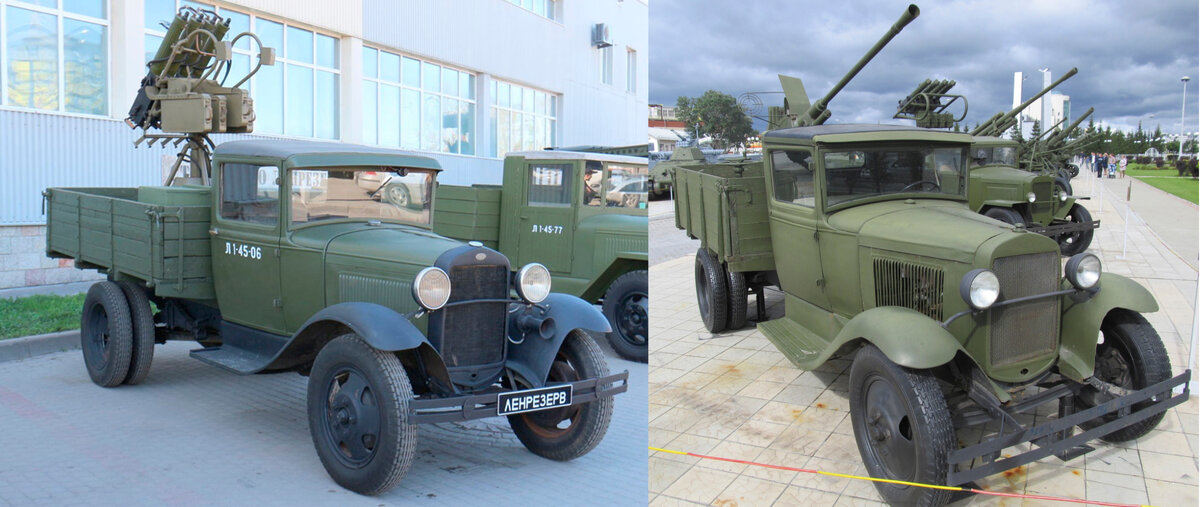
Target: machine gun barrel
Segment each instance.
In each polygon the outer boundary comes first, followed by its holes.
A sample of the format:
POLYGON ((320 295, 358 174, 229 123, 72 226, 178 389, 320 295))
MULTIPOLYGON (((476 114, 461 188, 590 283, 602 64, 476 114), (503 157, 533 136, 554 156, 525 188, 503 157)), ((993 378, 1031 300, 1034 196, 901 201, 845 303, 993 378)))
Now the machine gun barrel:
POLYGON ((836 85, 823 97, 814 102, 811 106, 800 118, 800 125, 819 125, 824 122, 824 118, 828 118, 827 109, 828 102, 842 90, 884 47, 907 25, 920 14, 920 10, 916 5, 910 4, 902 15, 876 43, 836 85))
POLYGON ((1078 72, 1077 68, 1073 68, 1065 74, 1045 88, 1040 91, 1032 97, 995 120, 990 120, 979 126, 969 134, 974 135, 998 135, 1004 132, 1007 128, 1002 129, 994 128, 995 127, 1007 125, 1009 129, 1014 124, 1018 114, 1029 106, 1038 99, 1049 92, 1067 79, 1073 76, 1078 72))

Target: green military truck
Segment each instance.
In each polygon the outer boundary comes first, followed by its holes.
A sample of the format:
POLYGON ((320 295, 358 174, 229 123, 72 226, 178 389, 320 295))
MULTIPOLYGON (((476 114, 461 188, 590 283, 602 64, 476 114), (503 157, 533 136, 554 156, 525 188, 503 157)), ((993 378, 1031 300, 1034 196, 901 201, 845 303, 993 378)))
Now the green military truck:
POLYGON ((971 209, 986 216, 1013 225, 1021 225, 1031 232, 1042 234, 1055 239, 1063 256, 1070 256, 1084 251, 1090 246, 1095 230, 1100 225, 1070 192, 1069 185, 1061 184, 1061 179, 1047 174, 1034 173, 1017 168, 1018 141, 996 137, 974 136, 971 152, 969 196, 971 209))
POLYGON ((439 199, 435 206, 433 231, 452 238, 479 241, 521 262, 536 259, 550 270, 556 289, 594 303, 601 303, 613 330, 607 336, 614 350, 623 357, 643 362, 648 360, 648 325, 647 162, 645 158, 606 154, 555 150, 509 153, 504 162, 503 185, 439 186, 439 199))
MULTIPOLYGON (((878 125, 836 125, 788 128, 764 133, 763 163, 679 167, 675 170, 677 226, 701 241, 695 268, 699 312, 713 333, 745 323, 748 294, 757 290, 762 319, 762 287, 775 285, 783 292, 784 316, 758 323, 758 328, 795 366, 812 370, 834 356, 853 356, 850 378, 851 419, 862 459, 873 478, 956 486, 1052 455, 1066 460, 1091 450, 1089 440, 1128 441, 1146 434, 1162 420, 1163 411, 1186 400, 1190 371, 1172 378, 1164 344, 1140 313, 1159 309, 1151 293, 1130 279, 1101 271, 1100 259, 1089 253, 1074 254, 1063 269, 1054 240, 979 215, 969 207, 967 162, 972 136, 910 127, 878 125), (990 431, 979 443, 959 445, 955 431, 999 422, 1003 432, 990 431), (1058 417, 1032 424, 1019 421, 1041 405, 1058 402, 1058 417), (1000 451, 1028 441, 1037 446, 1000 457, 1000 451), (1172 396, 1172 389, 1183 386, 1183 395, 1172 396)), ((943 504, 950 492, 876 482, 883 499, 896 505, 943 504)))
POLYGON ((882 497, 892 505, 941 505, 949 500, 950 490, 906 485, 901 482, 956 486, 1053 455, 1066 460, 1093 450, 1087 443, 1097 438, 1117 442, 1140 438, 1158 425, 1167 409, 1187 401, 1191 370, 1174 377, 1162 340, 1141 314, 1159 309, 1150 291, 1125 277, 1101 271, 1100 258, 1086 252, 1073 255, 1062 265, 1058 243, 1049 238, 978 214, 970 206, 969 154, 976 139, 969 135, 915 127, 884 125, 825 125, 827 102, 920 10, 911 5, 898 22, 829 94, 810 105, 798 81, 783 80, 788 99, 782 111, 796 126, 765 131, 763 161, 687 165, 674 168, 676 226, 701 243, 695 262, 697 305, 706 328, 715 333, 745 325, 749 294, 757 294, 759 331, 796 366, 811 371, 835 356, 852 356, 849 399, 853 431, 863 461, 882 497), (763 289, 772 285, 782 292, 784 315, 766 321, 763 289), (1039 407, 1057 404, 1057 418, 1032 418, 1039 407), (1023 453, 1009 448, 1032 443, 1023 453))
MULTIPOLYGON (((516 436, 532 452, 556 461, 585 455, 601 441, 610 422, 614 395, 626 391, 628 372, 610 375, 602 352, 586 331, 609 332, 608 322, 588 301, 554 291, 547 267, 531 260, 516 268, 505 255, 476 242, 461 242, 431 231, 438 163, 431 158, 365 146, 286 140, 236 141, 213 146, 206 134, 225 130, 224 112, 250 120, 237 128, 252 131, 253 103, 226 100, 244 96, 242 89, 221 87, 210 79, 228 65, 231 45, 217 28, 229 24, 214 13, 184 8, 173 22, 163 45, 169 56, 154 60, 127 122, 144 130, 139 142, 172 142, 185 144, 167 181, 176 185, 129 188, 47 188, 47 254, 108 275, 88 291, 81 314, 81 346, 92 382, 107 387, 140 383, 149 373, 155 343, 191 339, 203 345, 190 356, 238 374, 297 372, 308 377, 307 408, 310 432, 321 464, 339 485, 362 494, 379 494, 396 485, 415 461, 418 424, 506 416, 516 436)), ((260 65, 271 65, 272 51, 260 51, 260 65)))

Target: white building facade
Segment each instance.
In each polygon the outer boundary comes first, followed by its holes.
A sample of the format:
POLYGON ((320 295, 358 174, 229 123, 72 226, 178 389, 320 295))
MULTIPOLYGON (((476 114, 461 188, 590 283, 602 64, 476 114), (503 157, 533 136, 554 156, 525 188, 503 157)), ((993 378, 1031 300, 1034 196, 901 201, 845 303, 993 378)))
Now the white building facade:
MULTIPOLYGON (((440 180, 450 184, 499 183, 505 152, 574 145, 628 145, 645 142, 648 77, 648 0, 237 0, 194 2, 185 0, 0 0, 0 289, 74 281, 90 275, 44 257, 44 222, 40 193, 48 186, 132 186, 161 184, 164 161, 174 160, 175 149, 132 147, 138 134, 123 123, 145 71, 145 61, 156 51, 165 27, 180 6, 210 9, 232 20, 230 34, 252 31, 277 52, 276 66, 264 68, 248 82, 257 113, 254 137, 323 139, 417 151, 437 158, 444 169, 440 180)), ((245 39, 236 45, 230 84, 248 71, 258 51, 245 39)), ((216 143, 240 137, 216 134, 216 143)))

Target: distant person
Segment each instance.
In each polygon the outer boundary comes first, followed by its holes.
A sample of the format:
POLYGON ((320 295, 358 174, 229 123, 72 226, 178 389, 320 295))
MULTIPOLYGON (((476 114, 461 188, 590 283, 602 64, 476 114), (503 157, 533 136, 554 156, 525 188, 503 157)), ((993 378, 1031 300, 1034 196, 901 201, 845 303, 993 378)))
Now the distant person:
POLYGON ((1126 168, 1127 166, 1127 156, 1121 156, 1118 167, 1119 173, 1121 178, 1125 177, 1126 168))
POLYGON ((1099 178, 1103 176, 1102 172, 1103 172, 1104 157, 1098 153, 1093 153, 1093 160, 1095 176, 1099 178))
POLYGON ((1107 154, 1107 158, 1108 178, 1115 178, 1116 167, 1116 163, 1115 156, 1111 154, 1107 154))

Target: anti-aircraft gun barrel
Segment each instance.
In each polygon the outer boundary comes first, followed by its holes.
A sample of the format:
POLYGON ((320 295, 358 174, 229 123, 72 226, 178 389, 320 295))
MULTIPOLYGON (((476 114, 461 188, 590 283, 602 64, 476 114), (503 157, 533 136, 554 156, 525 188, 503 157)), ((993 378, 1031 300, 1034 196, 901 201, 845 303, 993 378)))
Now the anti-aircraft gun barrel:
POLYGON ((814 102, 811 106, 799 119, 800 125, 821 125, 829 116, 827 109, 828 102, 842 90, 896 35, 907 25, 920 14, 920 10, 916 5, 910 4, 902 15, 876 43, 836 85, 823 97, 814 102))
POLYGON ((1094 111, 1094 107, 1088 109, 1085 113, 1080 116, 1073 122, 1065 128, 1061 130, 1048 140, 1048 143, 1053 144, 1061 143, 1069 136, 1071 132, 1081 124, 1083 120, 1090 116, 1094 111))
POLYGON ((1008 112, 1003 114, 998 117, 994 117, 978 127, 969 134, 976 136, 985 135, 995 136, 1001 134, 1014 124, 1018 114, 1029 106, 1038 99, 1049 92, 1067 79, 1073 76, 1078 72, 1077 68, 1073 68, 1065 74, 1029 99, 1019 105, 1008 112))

